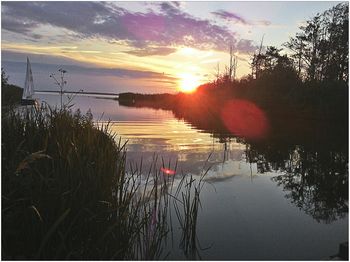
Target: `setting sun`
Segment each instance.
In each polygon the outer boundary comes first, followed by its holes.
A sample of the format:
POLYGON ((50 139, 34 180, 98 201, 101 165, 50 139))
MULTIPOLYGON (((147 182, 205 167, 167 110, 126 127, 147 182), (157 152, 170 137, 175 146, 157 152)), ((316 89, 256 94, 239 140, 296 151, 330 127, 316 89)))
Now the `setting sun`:
POLYGON ((189 93, 195 91, 195 90, 200 84, 199 78, 196 76, 192 74, 188 73, 185 73, 180 75, 180 87, 179 85, 180 91, 189 93))

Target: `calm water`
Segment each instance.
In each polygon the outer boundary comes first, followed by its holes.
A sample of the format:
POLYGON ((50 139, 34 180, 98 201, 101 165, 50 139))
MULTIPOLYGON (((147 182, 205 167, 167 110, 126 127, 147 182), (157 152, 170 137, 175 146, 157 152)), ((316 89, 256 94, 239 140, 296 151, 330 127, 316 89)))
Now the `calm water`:
MULTIPOLYGON (((200 256, 206 260, 317 260, 326 258, 337 253, 339 244, 348 240, 348 164, 347 142, 336 143, 336 138, 328 137, 322 145, 317 141, 313 143, 293 144, 289 139, 259 143, 243 143, 241 139, 230 138, 217 134, 213 136, 210 132, 196 129, 193 124, 175 118, 173 112, 143 108, 142 109, 119 106, 117 101, 87 97, 75 97, 73 106, 85 113, 90 107, 95 119, 100 121, 111 120, 113 130, 127 143, 127 160, 138 164, 142 158, 145 169, 151 162, 155 153, 174 164, 177 159, 179 173, 198 175, 205 166, 212 166, 206 177, 206 183, 201 195, 202 207, 199 214, 197 231, 199 242, 203 250, 199 250, 200 256)), ((168 247, 171 253, 168 259, 186 259, 176 241, 173 247, 168 247)), ((38 97, 52 105, 59 102, 58 95, 42 95, 38 97)), ((175 230, 174 238, 178 240, 180 230, 175 230)))

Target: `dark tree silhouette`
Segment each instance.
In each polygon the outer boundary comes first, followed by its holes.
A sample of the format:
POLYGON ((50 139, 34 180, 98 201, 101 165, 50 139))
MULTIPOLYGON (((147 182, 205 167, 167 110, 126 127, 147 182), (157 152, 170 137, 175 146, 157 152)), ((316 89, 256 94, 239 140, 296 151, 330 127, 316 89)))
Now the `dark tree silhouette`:
POLYGON ((4 68, 1 68, 1 85, 3 86, 8 84, 8 80, 9 78, 6 73, 4 68))
POLYGON ((329 152, 323 151, 313 152, 297 147, 290 155, 289 159, 285 161, 284 175, 279 175, 272 178, 278 185, 283 187, 287 198, 291 200, 295 205, 310 215, 319 222, 329 223, 345 216, 348 212, 348 183, 347 160, 346 154, 339 152, 329 152))
POLYGON ((348 3, 341 3, 336 6, 328 10, 321 14, 317 14, 313 19, 307 21, 305 26, 300 27, 301 32, 297 33, 295 37, 290 38, 288 42, 283 45, 293 51, 292 56, 298 69, 299 76, 302 76, 302 70, 304 79, 312 82, 317 81, 343 81, 348 82, 348 3))

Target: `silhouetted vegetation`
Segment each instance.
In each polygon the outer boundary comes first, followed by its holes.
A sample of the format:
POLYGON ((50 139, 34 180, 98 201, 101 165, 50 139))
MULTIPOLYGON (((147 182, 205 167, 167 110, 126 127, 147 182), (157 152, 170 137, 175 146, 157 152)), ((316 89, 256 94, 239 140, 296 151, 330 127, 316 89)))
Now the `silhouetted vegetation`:
MULTIPOLYGON (((126 159, 125 145, 116 142, 115 135, 111 134, 107 124, 93 123, 91 113, 82 116, 79 111, 74 113, 66 109, 56 110, 42 108, 38 109, 26 109, 22 111, 17 108, 2 114, 2 259, 127 259, 131 260, 164 258, 163 250, 169 229, 169 207, 174 200, 172 190, 179 192, 187 199, 187 194, 196 193, 196 201, 199 201, 199 186, 194 185, 192 177, 183 176, 184 189, 174 186, 174 177, 162 174, 162 165, 155 159, 148 173, 143 173, 142 167, 138 166, 127 172, 125 168, 126 159)), ((191 216, 191 225, 183 229, 185 235, 188 230, 195 231, 198 210, 195 208, 196 216, 180 212, 181 217, 191 216)), ((193 206, 192 201, 176 203, 183 210, 187 210, 193 206)))
POLYGON ((16 104, 18 104, 21 102, 22 92, 23 94, 23 89, 17 86, 9 84, 8 81, 9 78, 3 68, 1 68, 1 98, 2 106, 5 107, 16 104))
POLYGON ((172 109, 174 104, 177 100, 177 97, 171 94, 149 94, 129 93, 120 93, 118 99, 119 103, 127 106, 144 107, 151 107, 159 109, 170 110, 172 109))
POLYGON ((260 50, 252 58, 251 65, 252 71, 250 75, 238 81, 230 81, 231 77, 226 72, 211 83, 199 87, 199 91, 206 92, 211 96, 218 96, 222 99, 230 99, 239 98, 246 99, 255 103, 267 112, 272 119, 275 114, 284 117, 313 118, 323 120, 335 120, 346 121, 348 115, 348 3, 341 3, 308 21, 305 26, 300 26, 300 32, 283 45, 288 48, 289 53, 281 54, 285 50, 268 45, 264 51, 260 50))
POLYGON ((341 3, 336 6, 328 10, 321 14, 317 14, 313 19, 307 21, 306 24, 300 27, 301 32, 284 44, 293 52, 292 57, 296 66, 299 77, 308 81, 315 82, 325 81, 330 83, 334 82, 343 81, 347 83, 349 75, 348 68, 348 3, 341 3))

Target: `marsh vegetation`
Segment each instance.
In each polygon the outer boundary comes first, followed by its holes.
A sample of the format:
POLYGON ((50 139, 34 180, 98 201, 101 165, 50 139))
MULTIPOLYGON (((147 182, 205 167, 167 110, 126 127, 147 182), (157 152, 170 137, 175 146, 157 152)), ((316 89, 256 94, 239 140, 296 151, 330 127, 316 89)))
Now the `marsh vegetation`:
MULTIPOLYGON (((110 133, 108 124, 93 124, 91 112, 83 115, 78 111, 74 113, 66 109, 62 110, 46 108, 32 109, 10 110, 2 115, 2 254, 5 259, 158 259, 166 257, 162 252, 169 229, 169 210, 174 201, 178 201, 176 196, 181 193, 183 201, 176 202, 176 206, 182 206, 179 215, 192 222, 182 229, 186 235, 188 230, 194 237, 198 210, 200 186, 194 184, 194 178, 183 175, 181 186, 174 188, 174 178, 161 171, 165 166, 164 162, 155 158, 152 169, 144 172, 141 164, 126 171, 126 156, 125 145, 118 141, 114 135, 110 133)), ((166 166, 169 170, 176 167, 166 166)))

